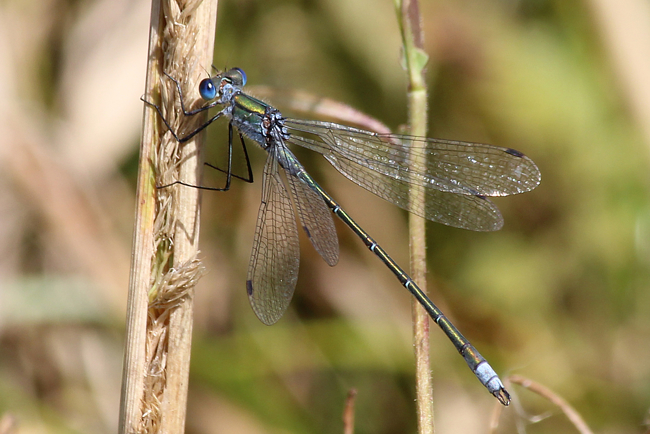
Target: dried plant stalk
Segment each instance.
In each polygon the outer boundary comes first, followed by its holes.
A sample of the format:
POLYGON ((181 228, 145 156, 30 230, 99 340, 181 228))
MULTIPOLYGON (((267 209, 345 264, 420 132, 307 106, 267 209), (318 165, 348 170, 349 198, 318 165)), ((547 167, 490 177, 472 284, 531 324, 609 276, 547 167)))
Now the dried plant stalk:
MULTIPOLYGON (((401 29, 405 62, 408 78, 408 93, 410 133, 416 136, 425 137, 427 130, 427 90, 424 75, 424 70, 428 59, 423 50, 423 35, 418 0, 403 0, 396 3, 398 7, 397 13, 401 29)), ((413 334, 416 369, 416 402, 418 418, 418 434, 430 434, 434 433, 433 386, 431 374, 429 344, 429 316, 425 309, 413 298, 412 302, 413 320, 413 334)), ((410 213, 409 220, 411 273, 414 280, 426 291, 427 286, 426 277, 426 246, 425 219, 410 213)), ((409 192, 409 201, 413 203, 422 203, 426 200, 424 188, 413 183, 409 192)), ((424 157, 416 158, 412 155, 410 165, 417 173, 426 163, 424 157)))
POLYGON ((348 393, 346 398, 344 410, 343 415, 343 434, 354 434, 355 407, 357 393, 357 389, 351 389, 348 393))
MULTIPOLYGON (((193 312, 193 288, 204 269, 198 260, 199 208, 199 190, 176 186, 156 190, 155 185, 166 185, 178 180, 194 185, 200 185, 202 165, 200 135, 187 143, 179 144, 163 124, 155 110, 146 105, 144 113, 137 195, 136 218, 127 318, 127 338, 124 364, 120 424, 120 433, 148 432, 184 432, 193 312)), ((201 115, 188 118, 181 113, 176 85, 161 73, 166 72, 181 84, 185 105, 194 108, 200 104, 194 89, 199 78, 209 69, 212 59, 218 0, 153 0, 152 7, 149 52, 145 99, 160 106, 171 127, 182 134, 196 127, 206 117, 201 115)))
MULTIPOLYGON (((578 412, 562 397, 543 385, 523 376, 517 375, 511 375, 506 378, 504 382, 509 390, 511 384, 516 384, 538 395, 558 407, 574 427, 579 434, 593 434, 593 432, 578 412)), ((495 405, 490 424, 490 433, 496 433, 499 427, 499 419, 504 408, 502 405, 495 405)), ((517 398, 514 402, 519 414, 527 413, 521 408, 521 404, 517 398)))

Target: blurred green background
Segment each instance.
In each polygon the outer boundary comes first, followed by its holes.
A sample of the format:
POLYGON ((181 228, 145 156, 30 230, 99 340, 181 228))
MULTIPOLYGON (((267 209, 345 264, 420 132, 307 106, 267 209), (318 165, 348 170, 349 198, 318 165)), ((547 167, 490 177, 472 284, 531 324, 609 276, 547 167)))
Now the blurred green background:
MULTIPOLYGON (((496 200, 505 217, 505 229, 495 233, 476 233, 428 224, 429 286, 433 299, 503 376, 519 374, 548 387, 576 408, 593 430, 604 433, 639 433, 648 430, 650 401, 650 209, 648 181, 650 134, 650 6, 647 1, 425 0, 420 4, 429 56, 430 136, 488 143, 518 149, 533 158, 542 172, 542 185, 529 194, 496 200)), ((150 6, 147 1, 3 0, 0 9, 0 432, 110 433, 116 432, 135 189, 150 6)), ((415 433, 413 363, 409 296, 382 264, 340 223, 341 262, 331 270, 303 238, 301 270, 295 298, 287 315, 274 327, 262 326, 249 307, 244 285, 262 184, 235 183, 230 192, 203 194, 201 255, 208 272, 198 284, 187 433, 342 433, 341 415, 348 390, 357 388, 356 433, 415 433)), ((391 0, 223 1, 219 4, 215 67, 243 67, 251 84, 303 91, 344 102, 398 129, 406 120, 405 76, 400 66, 400 38, 391 0)), ((432 325, 431 340, 437 430, 441 433, 487 433, 496 402, 479 384, 442 333, 432 325)), ((402 264, 408 265, 407 214, 344 179, 317 155, 298 150, 298 157, 342 206, 402 264)), ((557 408, 518 386, 511 386, 515 404, 501 414, 498 432, 576 432, 557 408)), ((226 147, 224 125, 210 130, 210 146, 226 147)), ((260 181, 264 152, 251 151, 256 181, 260 181)))

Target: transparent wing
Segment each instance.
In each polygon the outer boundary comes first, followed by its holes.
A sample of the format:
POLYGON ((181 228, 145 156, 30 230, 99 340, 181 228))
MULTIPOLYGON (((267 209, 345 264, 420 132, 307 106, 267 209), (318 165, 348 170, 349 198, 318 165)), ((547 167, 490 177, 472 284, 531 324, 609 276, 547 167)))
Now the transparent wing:
POLYGON ((515 150, 483 144, 423 138, 403 135, 382 135, 333 123, 285 119, 285 125, 292 133, 290 142, 303 146, 320 153, 339 171, 354 182, 383 198, 413 213, 433 221, 466 229, 487 231, 499 229, 503 223, 501 215, 495 205, 483 196, 503 196, 533 190, 539 183, 542 175, 532 160, 515 150), (425 204, 410 204, 408 199, 410 186, 415 184, 425 187, 426 199, 425 204), (424 170, 417 172, 409 168, 409 153, 422 157, 427 162, 424 170), (306 133, 312 136, 299 136, 295 132, 306 133))
POLYGON ((287 309, 295 290, 298 274, 300 256, 299 241, 294 212, 289 194, 278 172, 278 163, 274 149, 271 149, 264 168, 262 198, 248 271, 247 290, 252 308, 258 317, 264 324, 271 325, 278 321, 287 309))
POLYGON ((371 171, 372 176, 367 176, 368 169, 350 160, 339 159, 335 161, 327 159, 342 173, 357 184, 396 205, 426 219, 454 227, 477 231, 494 231, 500 229, 503 225, 503 219, 496 205, 484 196, 459 194, 433 189, 425 189, 425 202, 410 203, 409 198, 410 184, 406 181, 387 178, 371 171), (378 179, 383 177, 379 183, 378 179))
POLYGON ((490 196, 504 196, 533 190, 540 183, 541 177, 539 170, 532 160, 516 150, 484 144, 436 139, 393 134, 383 135, 333 123, 287 119, 284 124, 291 130, 315 135, 314 139, 303 137, 291 137, 295 143, 336 159, 346 159, 354 161, 370 170, 395 179, 401 179, 427 187, 462 194, 490 196), (425 170, 413 173, 409 166, 409 153, 418 156, 423 156, 427 162, 425 170))
POLYGON ((296 206, 301 222, 306 233, 314 248, 329 265, 333 266, 337 264, 339 257, 339 248, 338 239, 331 212, 319 194, 294 175, 288 175, 287 178, 292 191, 296 200, 296 206))

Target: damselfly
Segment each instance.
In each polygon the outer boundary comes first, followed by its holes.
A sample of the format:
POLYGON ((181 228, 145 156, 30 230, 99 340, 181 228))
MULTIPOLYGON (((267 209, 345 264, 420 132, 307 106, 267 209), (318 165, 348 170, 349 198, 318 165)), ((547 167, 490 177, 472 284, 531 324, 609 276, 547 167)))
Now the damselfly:
POLYGON ((503 196, 530 191, 540 183, 540 173, 533 161, 516 150, 483 144, 425 138, 393 134, 379 134, 333 123, 286 118, 275 108, 243 92, 247 77, 242 69, 234 68, 201 81, 198 91, 207 104, 193 111, 185 110, 180 84, 167 74, 176 85, 184 115, 191 116, 217 106, 224 107, 202 125, 182 137, 172 130, 159 107, 149 102, 145 102, 155 108, 178 142, 185 142, 223 115, 229 119, 229 159, 226 186, 218 190, 226 190, 230 187, 233 127, 238 130, 245 151, 244 135, 262 147, 268 154, 264 169, 262 196, 248 272, 246 287, 253 310, 263 323, 270 325, 278 321, 288 307, 296 286, 299 264, 299 240, 292 198, 304 230, 315 249, 331 267, 338 262, 339 249, 338 240, 330 210, 339 217, 394 274, 405 288, 410 291, 448 337, 484 386, 504 405, 508 405, 510 398, 501 381, 489 364, 407 274, 311 177, 286 145, 296 144, 320 153, 341 173, 360 186, 408 211, 432 221, 475 231, 492 231, 502 228, 503 220, 497 207, 486 197, 503 196), (425 203, 410 203, 409 190, 415 184, 425 189, 425 203), (410 155, 424 156, 426 163, 424 170, 416 171, 409 166, 410 155), (285 177, 280 176, 279 168, 283 169, 285 177))

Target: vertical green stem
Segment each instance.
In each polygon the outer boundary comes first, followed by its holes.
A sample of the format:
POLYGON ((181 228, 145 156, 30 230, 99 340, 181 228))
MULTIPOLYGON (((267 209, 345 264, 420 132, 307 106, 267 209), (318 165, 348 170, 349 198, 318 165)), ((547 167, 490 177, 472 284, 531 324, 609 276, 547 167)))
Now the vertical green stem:
MULTIPOLYGON (((421 26, 418 0, 396 0, 397 13, 402 35, 404 62, 408 78, 408 102, 410 134, 423 137, 427 134, 427 92, 424 71, 428 58, 423 49, 423 34, 421 26)), ((414 347, 416 366, 416 402, 418 418, 418 432, 430 434, 434 432, 433 390, 431 376, 429 350, 429 316, 414 298, 412 302, 414 331, 414 347)), ((425 219, 411 214, 409 218, 410 241, 411 275, 421 288, 426 289, 426 242, 425 219)), ((423 187, 413 187, 408 197, 411 202, 425 202, 425 193, 423 187)), ((410 164, 414 171, 418 171, 427 163, 421 158, 412 157, 410 164)))

